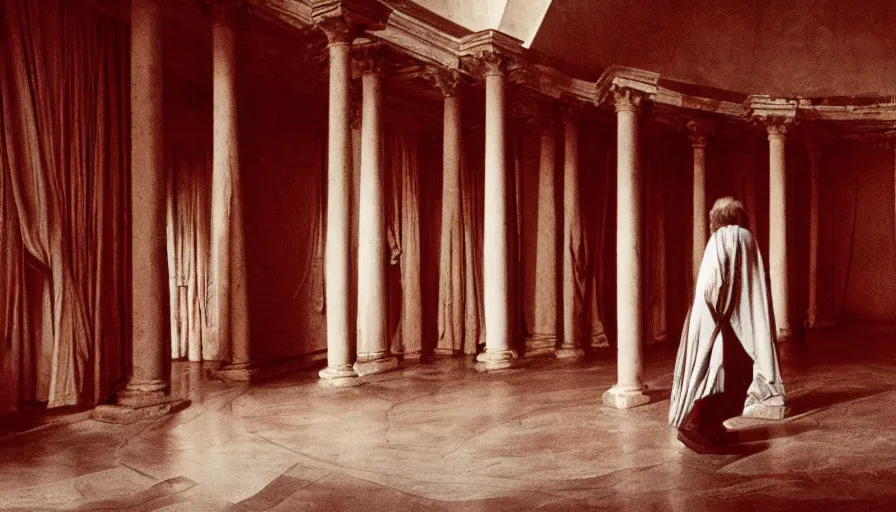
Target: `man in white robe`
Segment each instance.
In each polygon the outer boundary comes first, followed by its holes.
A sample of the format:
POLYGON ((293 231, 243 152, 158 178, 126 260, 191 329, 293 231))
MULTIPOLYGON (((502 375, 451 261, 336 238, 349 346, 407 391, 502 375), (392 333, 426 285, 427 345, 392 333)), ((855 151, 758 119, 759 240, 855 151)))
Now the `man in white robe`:
POLYGON ((776 349, 773 321, 763 260, 754 238, 749 231, 746 211, 740 201, 728 197, 717 200, 710 214, 711 237, 708 243, 696 282, 694 300, 684 326, 677 357, 670 403, 669 423, 679 429, 679 440, 696 451, 721 443, 725 434, 724 420, 738 415, 769 420, 783 420, 786 411, 783 386, 776 349))

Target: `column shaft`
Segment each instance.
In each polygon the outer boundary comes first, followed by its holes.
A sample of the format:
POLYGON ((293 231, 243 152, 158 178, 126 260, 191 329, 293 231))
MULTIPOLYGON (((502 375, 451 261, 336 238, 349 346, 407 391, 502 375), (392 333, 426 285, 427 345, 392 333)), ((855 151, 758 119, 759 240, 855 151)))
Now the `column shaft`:
POLYGON ((154 0, 134 0, 131 9, 131 132, 132 290, 132 373, 127 386, 127 392, 135 394, 148 393, 161 394, 170 388, 170 377, 165 356, 171 351, 165 346, 167 339, 166 329, 170 306, 167 301, 166 214, 166 176, 163 164, 162 39, 162 18, 159 1, 154 0))
POLYGON ((247 365, 250 359, 243 220, 237 127, 236 79, 236 54, 234 28, 227 12, 218 13, 212 28, 213 52, 213 136, 211 269, 215 304, 219 357, 229 358, 231 364, 224 369, 237 370, 247 365))
POLYGON ((820 154, 817 146, 812 145, 808 148, 810 161, 810 214, 809 237, 809 289, 807 319, 807 328, 816 326, 818 310, 817 303, 818 286, 817 288, 818 264, 819 226, 819 192, 820 154))
POLYGON ((707 221, 708 213, 706 203, 705 174, 705 142, 695 141, 692 143, 693 153, 693 235, 692 258, 692 283, 696 281, 702 261, 708 239, 707 221))
POLYGON ((445 309, 439 315, 439 329, 440 337, 436 353, 442 355, 449 355, 464 349, 465 317, 465 293, 463 263, 464 259, 461 190, 461 175, 462 135, 460 99, 452 93, 444 98, 443 157, 440 277, 440 307, 445 309))
POLYGON ((540 154, 536 254, 536 271, 534 305, 534 319, 527 345, 526 356, 533 356, 554 353, 557 338, 557 325, 558 291, 557 272, 558 268, 557 255, 557 205, 555 192, 556 170, 556 139, 551 123, 540 138, 540 154))
POLYGON ((584 309, 584 294, 580 293, 577 283, 579 277, 577 268, 583 247, 580 202, 578 161, 579 147, 579 129, 577 120, 569 118, 564 122, 564 183, 563 198, 564 203, 562 256, 563 274, 562 292, 563 296, 563 335, 561 345, 556 354, 558 358, 580 357, 585 353, 581 345, 582 316, 576 313, 584 309))
POLYGON ((787 267, 787 249, 786 202, 787 198, 786 187, 786 174, 785 151, 786 137, 780 127, 769 126, 770 176, 769 257, 769 264, 773 306, 778 339, 783 342, 791 337, 791 331, 789 319, 789 291, 787 267))
POLYGON ((629 91, 619 91, 616 100, 617 122, 617 326, 618 333, 617 340, 618 377, 617 384, 605 393, 602 399, 608 405, 622 410, 647 403, 649 399, 643 393, 645 387, 641 381, 642 359, 642 329, 643 323, 640 237, 641 219, 641 193, 638 138, 638 106, 639 98, 629 91))
POLYGON ((321 378, 336 384, 347 384, 357 375, 353 368, 352 331, 349 302, 351 295, 349 282, 350 268, 351 163, 351 137, 349 91, 350 69, 350 44, 343 40, 338 40, 329 44, 330 73, 329 96, 329 119, 327 177, 327 222, 325 256, 325 289, 327 324, 327 368, 320 372, 321 378))
POLYGON ((510 360, 517 356, 511 348, 510 317, 510 287, 508 269, 509 257, 508 232, 506 139, 505 128, 505 79, 502 71, 487 71, 485 76, 486 96, 485 126, 484 245, 483 283, 486 337, 486 351, 478 358, 484 365, 483 369, 498 369, 510 366, 510 360))
POLYGON ((359 375, 383 372, 397 367, 397 359, 390 356, 387 322, 388 293, 387 286, 387 257, 384 176, 381 151, 382 79, 378 72, 372 71, 362 74, 362 110, 361 143, 358 264, 358 360, 354 367, 359 375))

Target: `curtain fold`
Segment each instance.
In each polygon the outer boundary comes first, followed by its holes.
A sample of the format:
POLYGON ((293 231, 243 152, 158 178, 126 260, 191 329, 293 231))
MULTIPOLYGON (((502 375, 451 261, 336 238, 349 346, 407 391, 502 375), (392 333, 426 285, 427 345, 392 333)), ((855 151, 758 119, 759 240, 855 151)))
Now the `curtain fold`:
POLYGON ((646 310, 646 342, 649 344, 666 341, 667 288, 666 269, 665 223, 663 174, 672 171, 667 164, 670 155, 666 154, 662 145, 656 144, 647 151, 644 151, 645 157, 643 189, 642 190, 645 233, 644 242, 644 255, 642 261, 644 303, 646 310))
POLYGON ((127 206, 122 193, 127 165, 126 92, 123 88, 128 38, 126 27, 116 20, 106 18, 80 3, 57 0, 5 0, 3 61, 0 76, 2 95, 2 182, 4 242, 0 249, 4 270, 10 274, 3 301, 6 306, 4 364, 14 370, 0 375, 1 387, 14 390, 16 381, 23 381, 17 396, 5 395, 1 408, 14 411, 24 399, 46 402, 49 407, 95 403, 105 399, 122 372, 121 341, 124 337, 123 308, 124 273, 121 264, 127 247, 120 242, 128 237, 124 219, 127 206), (42 367, 49 368, 48 382, 41 382, 42 367), (28 311, 28 305, 41 305, 41 311, 28 311), (33 390, 33 396, 22 396, 22 389, 33 390))

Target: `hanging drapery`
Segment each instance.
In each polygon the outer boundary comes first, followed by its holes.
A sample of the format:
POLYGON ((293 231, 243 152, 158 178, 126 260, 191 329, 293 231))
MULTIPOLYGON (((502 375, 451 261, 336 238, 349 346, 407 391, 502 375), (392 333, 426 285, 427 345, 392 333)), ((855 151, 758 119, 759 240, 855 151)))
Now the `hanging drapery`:
POLYGON ((609 346, 603 319, 604 265, 604 250, 606 238, 609 209, 609 195, 613 187, 611 178, 615 168, 615 160, 612 152, 600 151, 589 160, 582 170, 582 189, 589 191, 591 206, 587 213, 588 217, 584 223, 585 252, 581 279, 583 286, 584 299, 587 306, 586 341, 593 348, 600 348, 609 346))
POLYGON ((389 307, 393 325, 391 350, 396 355, 420 355, 423 335, 423 299, 421 277, 421 247, 419 189, 419 136, 400 132, 388 132, 386 136, 384 164, 391 181, 390 204, 387 231, 391 251, 390 266, 394 284, 390 290, 389 307))
POLYGON ((646 310, 647 344, 665 341, 666 337, 667 286, 666 275, 665 218, 664 202, 665 198, 662 182, 668 156, 664 154, 662 145, 658 144, 643 153, 645 156, 643 194, 642 204, 646 226, 646 235, 644 241, 643 273, 645 277, 644 304, 646 310))
POLYGON ((218 353, 206 346, 203 352, 203 342, 207 337, 208 276, 210 243, 210 208, 211 204, 210 187, 210 155, 207 150, 182 150, 169 148, 166 155, 168 170, 167 227, 169 287, 171 309, 171 352, 174 359, 186 358, 193 362, 205 359, 217 359, 218 353))
POLYGON ((6 0, 0 66, 2 116, 0 148, 3 243, 0 247, 1 272, 5 273, 3 329, 0 411, 16 410, 23 400, 34 400, 54 406, 96 403, 105 399, 122 373, 121 341, 124 337, 123 312, 127 247, 120 242, 129 238, 125 223, 127 180, 127 91, 128 33, 119 21, 104 17, 78 2, 51 0, 6 0))

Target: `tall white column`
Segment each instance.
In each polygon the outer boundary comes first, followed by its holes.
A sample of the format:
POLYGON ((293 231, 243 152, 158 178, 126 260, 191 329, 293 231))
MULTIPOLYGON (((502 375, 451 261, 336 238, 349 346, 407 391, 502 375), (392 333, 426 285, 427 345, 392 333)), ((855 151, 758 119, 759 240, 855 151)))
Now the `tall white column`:
POLYGON ((693 152, 693 219, 692 274, 691 286, 696 281, 702 261, 708 239, 708 211, 706 201, 706 172, 705 153, 707 144, 708 126, 704 123, 697 121, 691 121, 686 125, 691 133, 690 139, 693 152))
POLYGON ((357 374, 353 368, 352 321, 350 314, 350 240, 352 147, 351 142, 351 118, 349 94, 350 80, 350 43, 352 39, 350 29, 340 20, 334 18, 321 26, 328 38, 330 82, 329 87, 329 117, 327 183, 327 220, 325 254, 325 287, 327 330, 327 367, 319 373, 322 385, 349 386, 358 384, 357 374))
POLYGON ((162 397, 170 391, 170 372, 167 364, 166 329, 170 307, 167 301, 166 212, 166 175, 163 163, 164 147, 163 141, 162 18, 160 0, 133 0, 131 10, 131 185, 132 231, 131 254, 132 288, 131 354, 132 370, 125 391, 117 396, 120 404, 129 405, 149 397, 162 397))
POLYGON ((811 143, 806 146, 808 152, 810 164, 810 208, 809 231, 809 283, 808 306, 806 325, 810 328, 817 326, 818 307, 817 303, 818 289, 817 283, 818 271, 819 227, 819 181, 821 158, 820 148, 817 144, 811 143))
POLYGON ((505 78, 504 65, 499 56, 487 52, 482 58, 485 78, 485 122, 484 247, 483 282, 486 341, 485 351, 477 357, 479 370, 496 370, 510 367, 517 354, 512 348, 510 320, 510 287, 508 267, 509 262, 507 193, 508 181, 506 155, 505 110, 505 78))
POLYGON ((382 163, 381 132, 382 102, 382 76, 378 58, 373 57, 362 60, 362 107, 360 181, 358 267, 358 316, 357 320, 358 346, 358 357, 354 367, 359 375, 378 373, 396 369, 398 365, 397 358, 390 355, 387 321, 388 291, 387 275, 388 255, 385 212, 384 172, 382 163))
POLYGON ((243 221, 237 128, 236 63, 235 35, 232 20, 233 3, 216 3, 212 28, 213 54, 213 139, 211 250, 211 276, 214 308, 213 315, 220 356, 229 357, 230 363, 221 370, 221 374, 232 380, 248 380, 250 376, 249 328, 243 221))
POLYGON ((526 357, 532 357, 553 354, 556 348, 558 320, 558 288, 557 233, 557 204, 555 192, 556 172, 556 125, 553 112, 548 109, 542 115, 537 124, 541 130, 540 143, 540 152, 536 252, 536 265, 533 324, 526 345, 526 357))
POLYGON ((563 237, 562 250, 563 280, 562 284, 563 304, 563 332, 561 345, 555 354, 557 358, 576 358, 584 355, 582 344, 582 315, 577 315, 577 311, 582 311, 584 307, 584 294, 579 293, 577 283, 577 260, 583 247, 579 185, 579 126, 577 117, 569 114, 564 121, 564 142, 563 237))
POLYGON ((619 409, 626 409, 649 403, 649 397, 643 393, 647 387, 641 382, 642 360, 642 334, 643 316, 642 312, 641 245, 641 190, 639 161, 638 114, 641 98, 640 94, 627 89, 617 89, 614 95, 617 119, 617 337, 618 380, 614 386, 603 394, 603 400, 606 405, 619 409))
POLYGON ((464 257, 464 235, 461 192, 462 124, 461 102, 457 91, 458 77, 456 73, 435 71, 433 77, 444 97, 443 130, 443 156, 441 237, 440 258, 439 307, 443 308, 439 315, 439 329, 440 337, 435 351, 436 355, 450 355, 463 350, 465 327, 465 294, 463 265, 464 257))
POLYGON ((780 122, 772 122, 767 127, 769 144, 770 172, 769 258, 769 265, 773 307, 778 341, 788 341, 792 335, 789 316, 789 290, 787 266, 786 185, 786 157, 785 150, 787 125, 780 122))

